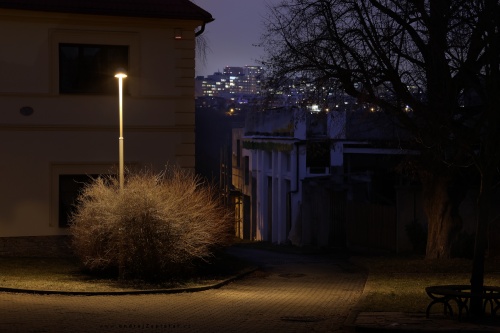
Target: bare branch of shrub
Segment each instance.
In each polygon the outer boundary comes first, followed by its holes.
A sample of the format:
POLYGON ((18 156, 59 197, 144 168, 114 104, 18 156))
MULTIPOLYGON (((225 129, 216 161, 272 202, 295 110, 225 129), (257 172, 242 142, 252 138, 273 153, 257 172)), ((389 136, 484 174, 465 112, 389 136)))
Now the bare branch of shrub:
POLYGON ((113 268, 118 268, 120 258, 124 260, 127 276, 133 278, 158 279, 182 273, 183 268, 195 260, 206 260, 212 256, 217 248, 228 246, 232 237, 232 226, 231 213, 218 201, 216 189, 192 174, 176 168, 169 168, 160 174, 144 171, 128 175, 122 194, 116 180, 112 178, 98 178, 86 187, 79 198, 76 211, 72 218, 71 231, 73 235, 73 244, 75 251, 87 268, 94 270, 113 268))

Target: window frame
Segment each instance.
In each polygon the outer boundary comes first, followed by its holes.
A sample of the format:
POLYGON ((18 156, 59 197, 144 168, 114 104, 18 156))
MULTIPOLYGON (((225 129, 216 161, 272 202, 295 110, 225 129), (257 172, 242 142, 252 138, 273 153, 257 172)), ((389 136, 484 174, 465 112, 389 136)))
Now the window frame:
MULTIPOLYGON (((57 47, 58 55, 59 83, 59 94, 97 94, 108 95, 115 94, 117 89, 114 75, 120 67, 128 71, 130 60, 130 45, 116 45, 84 43, 74 43, 60 42, 57 47), (68 57, 63 57, 66 53, 68 57)), ((127 86, 125 83, 123 92, 128 93, 127 86)))
MULTIPOLYGON (((51 64, 50 67, 50 93, 56 95, 60 95, 59 88, 59 44, 63 43, 86 44, 111 45, 125 45, 129 47, 129 60, 128 75, 131 76, 141 77, 141 71, 140 64, 141 56, 140 52, 141 46, 140 33, 136 31, 120 31, 98 30, 68 29, 55 28, 49 30, 50 47, 49 56, 51 64)), ((131 81, 126 83, 130 88, 130 94, 133 94, 135 84, 131 81)), ((70 96, 72 95, 64 94, 60 96, 70 96)), ((81 94, 76 95, 77 96, 86 96, 81 94)))

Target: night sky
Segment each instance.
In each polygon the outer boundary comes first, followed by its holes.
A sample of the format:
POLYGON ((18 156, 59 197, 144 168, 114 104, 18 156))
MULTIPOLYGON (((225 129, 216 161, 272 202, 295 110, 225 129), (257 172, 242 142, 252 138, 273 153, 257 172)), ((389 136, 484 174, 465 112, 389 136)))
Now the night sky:
POLYGON ((263 54, 263 49, 254 45, 259 43, 261 34, 264 28, 262 23, 269 13, 268 5, 279 2, 277 0, 191 0, 202 8, 211 13, 215 20, 207 25, 204 35, 208 42, 209 49, 206 58, 206 65, 199 59, 197 59, 196 74, 206 76, 212 74, 217 71, 222 71, 225 66, 234 66, 257 65, 257 60, 261 58, 263 54))

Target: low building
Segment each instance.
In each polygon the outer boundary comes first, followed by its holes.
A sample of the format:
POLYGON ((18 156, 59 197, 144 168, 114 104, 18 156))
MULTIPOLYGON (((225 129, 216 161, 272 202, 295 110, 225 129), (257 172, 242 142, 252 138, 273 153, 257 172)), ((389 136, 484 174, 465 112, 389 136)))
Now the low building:
POLYGON ((401 252, 412 248, 405 230, 405 225, 416 219, 425 224, 420 205, 420 195, 418 190, 405 183, 393 170, 405 155, 416 153, 404 147, 408 138, 392 119, 379 112, 359 111, 345 111, 314 112, 297 108, 283 107, 250 114, 243 128, 233 129, 232 148, 232 181, 236 220, 236 235, 241 238, 283 244, 290 243, 302 246, 329 247, 368 247, 401 252))

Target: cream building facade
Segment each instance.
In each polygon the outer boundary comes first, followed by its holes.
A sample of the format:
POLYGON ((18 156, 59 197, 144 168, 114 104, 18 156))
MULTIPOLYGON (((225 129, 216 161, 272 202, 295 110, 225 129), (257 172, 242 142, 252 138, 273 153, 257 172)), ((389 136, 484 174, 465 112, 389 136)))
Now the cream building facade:
POLYGON ((187 0, 162 1, 148 0, 135 1, 93 0, 64 2, 52 0, 20 1, 0 1, 0 46, 0 169, 0 254, 12 253, 12 239, 18 237, 64 236, 68 234, 66 213, 78 179, 90 175, 115 173, 118 165, 118 83, 114 75, 119 66, 125 68, 129 74, 125 80, 123 104, 125 163, 127 167, 148 167, 161 170, 167 164, 175 164, 194 171, 195 151, 194 82, 195 72, 195 38, 213 18, 209 13, 187 0))

